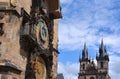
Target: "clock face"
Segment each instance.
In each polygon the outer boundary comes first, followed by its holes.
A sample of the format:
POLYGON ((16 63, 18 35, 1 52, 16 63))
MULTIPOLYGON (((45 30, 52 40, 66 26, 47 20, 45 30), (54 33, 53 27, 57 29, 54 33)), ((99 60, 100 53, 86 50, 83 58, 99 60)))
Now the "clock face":
POLYGON ((44 60, 40 57, 36 57, 35 62, 33 67, 35 74, 36 79, 46 79, 46 66, 44 60))
POLYGON ((36 35, 37 41, 40 46, 45 49, 48 48, 49 38, 48 34, 48 30, 46 22, 42 19, 41 18, 36 27, 36 35))

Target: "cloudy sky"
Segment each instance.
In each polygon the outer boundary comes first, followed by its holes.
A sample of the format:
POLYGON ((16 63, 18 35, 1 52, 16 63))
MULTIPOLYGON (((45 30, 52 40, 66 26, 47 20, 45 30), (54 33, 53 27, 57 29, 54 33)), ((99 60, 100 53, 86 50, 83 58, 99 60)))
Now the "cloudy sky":
POLYGON ((120 61, 120 0, 60 0, 62 9, 62 13, 63 17, 59 22, 59 52, 60 50, 59 58, 58 69, 58 73, 63 73, 65 79, 76 79, 78 78, 79 68, 79 56, 81 56, 81 51, 85 42, 86 42, 89 53, 89 58, 94 59, 99 48, 101 40, 102 38, 104 41, 104 43, 106 47, 110 57, 109 67, 109 71, 111 78, 112 79, 119 79, 120 77, 120 67, 119 69, 120 61))

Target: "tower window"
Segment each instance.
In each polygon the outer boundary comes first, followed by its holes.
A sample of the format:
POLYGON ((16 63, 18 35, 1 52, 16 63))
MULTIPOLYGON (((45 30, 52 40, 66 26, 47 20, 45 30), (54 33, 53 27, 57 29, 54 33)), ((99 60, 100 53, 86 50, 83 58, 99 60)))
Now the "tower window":
POLYGON ((83 71, 85 68, 85 64, 83 64, 83 71))
POLYGON ((101 68, 103 68, 103 62, 101 62, 101 68))
POLYGON ((4 31, 3 30, 3 23, 0 23, 0 36, 3 35, 4 31))
POLYGON ((94 77, 90 77, 90 79, 94 79, 94 77))

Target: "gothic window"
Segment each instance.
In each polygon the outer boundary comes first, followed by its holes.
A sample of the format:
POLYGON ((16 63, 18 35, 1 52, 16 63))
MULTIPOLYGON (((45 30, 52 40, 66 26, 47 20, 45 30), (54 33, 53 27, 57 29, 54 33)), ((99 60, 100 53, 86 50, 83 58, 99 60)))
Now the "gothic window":
POLYGON ((103 68, 103 62, 101 62, 101 68, 103 68))
POLYGON ((85 64, 83 64, 83 71, 85 68, 85 64))
POLYGON ((4 31, 3 30, 3 23, 0 23, 0 36, 3 35, 4 31))
POLYGON ((90 77, 90 79, 94 79, 94 77, 90 77))
POLYGON ((104 76, 103 75, 99 78, 104 79, 104 76))
POLYGON ((1 12, 0 13, 0 19, 4 19, 3 18, 5 14, 6 13, 1 12))

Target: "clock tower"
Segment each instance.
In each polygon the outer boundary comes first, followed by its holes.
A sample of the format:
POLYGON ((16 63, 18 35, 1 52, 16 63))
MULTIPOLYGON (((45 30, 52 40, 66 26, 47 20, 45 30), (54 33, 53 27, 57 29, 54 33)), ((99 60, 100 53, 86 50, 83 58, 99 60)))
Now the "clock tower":
POLYGON ((58 19, 62 17, 61 14, 61 12, 59 0, 0 0, 0 79, 57 79, 57 69, 58 53, 59 55, 58 48, 58 19))

